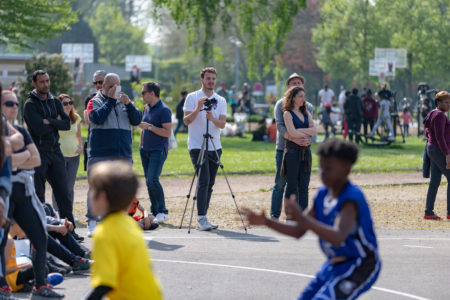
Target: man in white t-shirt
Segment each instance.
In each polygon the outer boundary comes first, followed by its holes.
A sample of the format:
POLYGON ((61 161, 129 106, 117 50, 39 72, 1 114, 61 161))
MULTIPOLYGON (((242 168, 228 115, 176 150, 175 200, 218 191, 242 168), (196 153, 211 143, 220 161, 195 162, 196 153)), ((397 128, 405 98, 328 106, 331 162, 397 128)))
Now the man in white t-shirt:
POLYGON ((320 90, 318 94, 320 103, 320 106, 323 107, 325 103, 332 103, 332 102, 334 99, 335 95, 333 91, 334 90, 329 89, 327 85, 325 85, 323 89, 320 90))
POLYGON ((338 98, 338 103, 340 111, 340 119, 343 124, 344 109, 344 106, 346 98, 345 94, 346 92, 345 88, 342 84, 340 87, 340 92, 338 98))
POLYGON ((227 105, 225 99, 213 91, 216 83, 216 71, 213 67, 203 68, 200 74, 200 80, 203 88, 189 94, 186 99, 183 109, 184 113, 184 122, 188 127, 188 148, 192 163, 195 169, 199 161, 199 156, 206 130, 207 120, 209 120, 209 128, 208 132, 212 137, 214 145, 208 139, 207 151, 205 154, 206 161, 200 172, 197 199, 198 223, 197 228, 202 231, 217 229, 219 225, 214 225, 209 222, 206 217, 218 167, 216 154, 214 150, 214 146, 219 156, 220 157, 222 153, 222 147, 220 141, 220 129, 224 128, 226 123, 227 105), (218 102, 213 104, 205 110, 205 100, 214 98, 218 102))

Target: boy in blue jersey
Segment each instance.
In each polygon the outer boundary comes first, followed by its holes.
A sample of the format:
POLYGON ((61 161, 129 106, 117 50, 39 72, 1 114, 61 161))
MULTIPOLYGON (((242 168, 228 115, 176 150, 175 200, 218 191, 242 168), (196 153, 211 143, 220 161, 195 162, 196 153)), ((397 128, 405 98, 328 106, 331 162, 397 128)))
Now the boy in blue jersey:
POLYGON ((282 223, 266 217, 264 212, 257 213, 244 209, 249 224, 256 225, 265 225, 279 232, 293 237, 300 238, 309 230, 313 232, 319 236, 320 247, 326 256, 327 260, 311 282, 299 297, 298 300, 313 299, 355 299, 373 285, 379 274, 381 263, 378 255, 377 242, 369 207, 360 188, 352 184, 348 179, 352 165, 357 161, 358 149, 354 144, 332 137, 318 147, 317 152, 320 159, 320 175, 324 186, 320 188, 314 200, 313 206, 303 213, 294 196, 289 199, 285 199, 285 211, 288 218, 296 222, 282 223))

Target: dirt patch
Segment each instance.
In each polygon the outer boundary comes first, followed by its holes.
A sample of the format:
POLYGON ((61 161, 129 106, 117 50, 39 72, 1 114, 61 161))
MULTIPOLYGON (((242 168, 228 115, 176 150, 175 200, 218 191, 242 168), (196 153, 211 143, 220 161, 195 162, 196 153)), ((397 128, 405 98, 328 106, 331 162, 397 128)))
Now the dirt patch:
MULTIPOLYGON (((450 221, 424 221, 423 217, 428 179, 423 179, 418 171, 414 173, 363 174, 352 174, 351 179, 354 183, 362 186, 371 207, 377 229, 450 229, 450 221)), ((245 206, 254 209, 263 209, 268 213, 270 209, 271 195, 271 189, 273 185, 274 176, 229 176, 229 181, 239 207, 245 206)), ((223 176, 218 176, 216 182, 208 216, 211 221, 217 223, 223 228, 238 228, 242 225, 236 212, 236 208, 225 180, 223 176)), ((186 204, 186 198, 192 178, 162 178, 161 182, 164 188, 170 219, 165 226, 178 227, 186 204)), ((75 197, 74 212, 83 224, 86 207, 87 181, 77 181, 75 188, 75 197)), ((441 186, 437 195, 435 212, 446 217, 446 186, 441 186)), ((149 210, 150 204, 144 180, 141 180, 138 196, 145 208, 149 210)), ((320 181, 317 174, 312 174, 310 188, 310 203, 320 184, 320 181)), ((194 184, 184 222, 184 227, 188 225, 192 204, 192 200, 195 186, 194 184)), ((51 198, 48 190, 47 199, 51 198)), ((194 218, 196 215, 196 208, 194 208, 194 218)))

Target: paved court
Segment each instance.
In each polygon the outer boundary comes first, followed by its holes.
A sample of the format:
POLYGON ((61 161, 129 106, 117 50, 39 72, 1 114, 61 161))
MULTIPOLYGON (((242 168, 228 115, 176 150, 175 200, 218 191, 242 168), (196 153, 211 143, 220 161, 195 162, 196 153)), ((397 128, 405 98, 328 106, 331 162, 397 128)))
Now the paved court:
MULTIPOLYGON (((311 234, 300 240, 291 239, 266 229, 249 229, 248 234, 237 230, 220 230, 209 232, 199 232, 193 229, 189 236, 186 229, 174 229, 162 228, 152 232, 146 233, 156 273, 162 283, 165 299, 294 299, 310 280, 325 259, 319 249, 316 237, 311 234)), ((381 274, 374 288, 359 299, 450 299, 449 281, 450 275, 450 231, 379 231, 378 235, 383 266, 381 274)), ((66 294, 66 299, 80 299, 89 289, 87 276, 69 276, 57 289, 66 294)), ((85 244, 90 246, 90 239, 85 244)), ((80 234, 85 232, 80 228, 80 234)))

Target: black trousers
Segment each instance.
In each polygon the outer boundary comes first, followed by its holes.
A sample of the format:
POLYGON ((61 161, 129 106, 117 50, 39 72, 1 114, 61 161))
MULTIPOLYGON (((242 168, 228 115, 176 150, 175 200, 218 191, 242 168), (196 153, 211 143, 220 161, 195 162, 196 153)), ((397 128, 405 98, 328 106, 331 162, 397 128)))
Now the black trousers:
POLYGON ((10 199, 10 205, 8 213, 9 217, 14 219, 24 232, 30 241, 33 247, 32 259, 33 265, 34 276, 36 280, 36 288, 46 284, 46 264, 47 242, 47 234, 36 211, 32 206, 31 197, 27 197, 25 194, 25 185, 21 183, 13 183, 13 187, 10 199))
POLYGON ((56 257, 69 265, 73 265, 73 260, 77 257, 62 245, 59 244, 53 237, 49 236, 48 239, 48 252, 56 257))
POLYGON ((359 119, 353 119, 349 118, 347 119, 349 134, 349 139, 352 143, 353 141, 353 135, 355 138, 355 142, 358 144, 360 142, 360 138, 361 120, 359 119))
POLYGON ((54 152, 40 151, 39 152, 41 159, 41 166, 35 168, 35 174, 34 176, 36 193, 42 203, 45 203, 45 182, 48 181, 51 186, 55 196, 55 200, 58 206, 59 212, 61 218, 66 218, 75 225, 73 214, 73 205, 71 200, 69 197, 69 193, 66 169, 65 168, 65 160, 60 150, 54 152))
POLYGON ((78 242, 70 232, 63 236, 62 234, 55 232, 50 232, 49 235, 56 240, 57 240, 63 245, 71 252, 76 255, 79 256, 83 257, 89 250, 78 243, 78 242))
POLYGON ((371 118, 368 118, 364 117, 363 119, 363 123, 364 135, 366 135, 366 136, 372 132, 375 122, 375 120, 371 118), (370 128, 370 132, 367 131, 368 127, 370 128))
MULTIPOLYGON (((197 210, 199 216, 206 216, 209 207, 210 199, 212 194, 216 176, 219 165, 217 159, 215 151, 206 151, 205 156, 206 160, 201 170, 198 180, 199 187, 198 191, 197 200, 197 210)), ((200 153, 200 149, 193 149, 189 151, 192 163, 195 169, 197 166, 198 158, 200 153)), ((217 152, 220 158, 222 153, 222 149, 218 149, 217 152)), ((198 170, 196 170, 196 171, 198 175, 198 170)))

